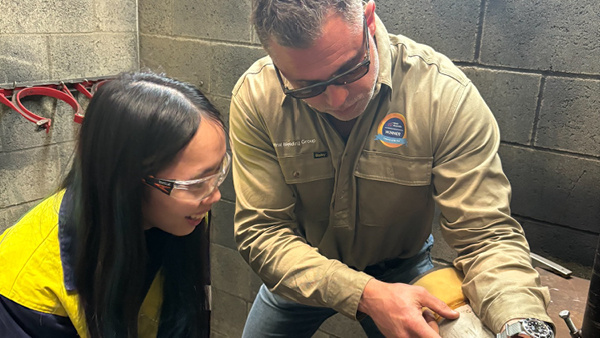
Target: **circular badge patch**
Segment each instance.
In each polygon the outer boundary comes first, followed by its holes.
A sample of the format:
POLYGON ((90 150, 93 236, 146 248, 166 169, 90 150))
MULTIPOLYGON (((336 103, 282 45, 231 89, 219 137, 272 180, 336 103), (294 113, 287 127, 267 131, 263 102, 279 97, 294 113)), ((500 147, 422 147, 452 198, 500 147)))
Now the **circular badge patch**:
POLYGON ((406 125, 406 121, 404 116, 400 114, 396 113, 392 113, 385 116, 379 125, 375 139, 381 141, 385 146, 393 148, 399 147, 406 144, 406 132, 407 134, 406 125))

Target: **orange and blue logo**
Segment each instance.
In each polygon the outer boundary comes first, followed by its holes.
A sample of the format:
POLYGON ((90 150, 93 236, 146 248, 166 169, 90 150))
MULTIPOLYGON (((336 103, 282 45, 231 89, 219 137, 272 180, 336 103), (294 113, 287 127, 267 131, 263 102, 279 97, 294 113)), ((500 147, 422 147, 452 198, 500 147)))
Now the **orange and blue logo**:
POLYGON ((381 141, 384 145, 388 147, 393 148, 399 147, 407 143, 406 135, 407 137, 406 122, 406 118, 401 114, 397 113, 393 113, 385 116, 379 125, 375 139, 381 141))

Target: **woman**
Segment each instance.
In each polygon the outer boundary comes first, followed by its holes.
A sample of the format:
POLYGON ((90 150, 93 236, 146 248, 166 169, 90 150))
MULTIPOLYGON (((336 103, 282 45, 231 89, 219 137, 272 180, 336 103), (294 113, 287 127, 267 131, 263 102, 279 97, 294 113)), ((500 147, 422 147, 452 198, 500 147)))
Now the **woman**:
POLYGON ((136 73, 123 75, 101 86, 90 102, 80 132, 73 166, 58 193, 46 199, 0 236, 0 331, 3 337, 66 337, 79 335, 83 337, 193 337, 208 336, 209 311, 205 285, 209 284, 208 267, 208 213, 211 205, 221 199, 218 187, 228 173, 230 158, 226 151, 224 126, 219 113, 201 92, 186 84, 156 74, 136 73))

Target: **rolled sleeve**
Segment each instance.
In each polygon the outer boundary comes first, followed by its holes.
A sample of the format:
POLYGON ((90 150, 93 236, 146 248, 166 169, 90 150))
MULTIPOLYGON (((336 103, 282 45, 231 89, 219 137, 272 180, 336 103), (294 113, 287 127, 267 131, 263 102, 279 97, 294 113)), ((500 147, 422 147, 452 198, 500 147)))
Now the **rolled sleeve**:
POLYGON ((504 322, 513 318, 534 317, 551 323, 545 310, 550 300, 548 288, 541 286, 538 273, 531 266, 528 245, 521 227, 510 215, 511 186, 502 170, 500 159, 497 153, 500 141, 499 131, 494 117, 474 86, 470 82, 455 98, 446 131, 439 133, 444 136, 439 140, 435 153, 433 173, 435 193, 435 198, 442 212, 441 221, 442 234, 446 240, 459 254, 453 264, 465 273, 463 292, 470 301, 475 313, 492 329, 499 333, 504 322))

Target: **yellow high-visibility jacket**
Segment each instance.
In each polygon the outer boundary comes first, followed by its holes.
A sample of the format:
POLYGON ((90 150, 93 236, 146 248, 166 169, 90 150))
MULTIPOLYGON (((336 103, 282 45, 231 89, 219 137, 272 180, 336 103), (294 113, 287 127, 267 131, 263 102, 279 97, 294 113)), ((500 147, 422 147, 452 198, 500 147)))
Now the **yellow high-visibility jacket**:
MULTIPOLYGON (((10 320, 11 316, 2 305, 13 302, 31 311, 33 315, 39 316, 39 323, 48 322, 43 320, 49 316, 59 316, 69 318, 80 337, 88 337, 85 317, 71 276, 72 270, 68 253, 65 249, 65 235, 61 228, 64 213, 61 207, 64 190, 46 199, 30 211, 13 226, 7 229, 0 237, 0 319, 10 320)), ((138 321, 139 337, 156 337, 162 301, 162 276, 160 271, 154 279, 141 308, 138 321)), ((12 327, 24 330, 17 332, 7 332, 7 337, 21 336, 40 328, 22 327, 23 323, 12 323, 12 327)))

